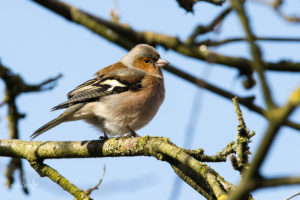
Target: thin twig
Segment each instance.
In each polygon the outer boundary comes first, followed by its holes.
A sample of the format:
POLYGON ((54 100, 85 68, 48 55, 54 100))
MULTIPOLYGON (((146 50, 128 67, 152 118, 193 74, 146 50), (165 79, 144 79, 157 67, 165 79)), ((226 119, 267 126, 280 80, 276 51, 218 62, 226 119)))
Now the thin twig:
POLYGON ((297 194, 292 195, 285 200, 290 200, 295 197, 300 195, 300 193, 295 193, 297 194))
POLYGON ((285 14, 282 10, 283 5, 285 1, 281 0, 268 1, 264 0, 261 0, 256 2, 264 3, 264 4, 269 6, 272 7, 275 12, 281 17, 288 22, 293 23, 299 23, 300 21, 300 16, 294 15, 289 15, 285 14))
POLYGON ((237 114, 239 125, 237 128, 237 134, 234 146, 235 152, 237 156, 237 159, 232 153, 231 158, 231 159, 233 167, 241 173, 248 168, 249 162, 249 157, 248 155, 250 154, 249 147, 250 138, 256 133, 252 132, 251 135, 249 130, 246 126, 245 122, 243 118, 242 112, 239 106, 237 97, 236 97, 232 99, 233 103, 234 103, 235 111, 237 114))
POLYGON ((57 79, 58 81, 61 77, 62 79, 62 74, 58 74, 58 75, 52 78, 50 78, 38 84, 28 85, 25 87, 24 86, 23 92, 30 92, 41 91, 45 91, 53 89, 56 85, 57 83, 57 79))
POLYGON ((34 160, 29 160, 29 162, 33 169, 42 177, 47 177, 57 184, 63 189, 68 192, 72 195, 78 200, 91 200, 91 199, 88 194, 87 194, 82 190, 80 189, 70 182, 63 176, 58 172, 56 170, 40 161, 34 160))
POLYGON ((235 110, 236 113, 238 118, 239 124, 241 127, 246 129, 246 125, 244 120, 243 117, 242 112, 239 106, 238 99, 237 97, 234 97, 232 100, 234 104, 235 110))
MULTIPOLYGON (((230 38, 218 41, 210 40, 205 40, 198 42, 197 41, 197 45, 215 46, 219 46, 235 42, 241 42, 246 41, 246 38, 241 37, 237 37, 235 38, 230 38)), ((255 36, 254 40, 258 41, 273 42, 300 42, 300 38, 296 38, 290 37, 291 38, 279 37, 265 37, 259 36, 261 37, 255 36)))
POLYGON ((98 189, 102 182, 105 174, 106 172, 106 167, 104 163, 102 175, 98 183, 98 184, 91 188, 85 191, 86 194, 89 195, 95 190, 99 190, 98 189))
POLYGON ((216 26, 218 26, 224 19, 232 10, 233 9, 229 7, 222 11, 211 23, 206 26, 200 25, 196 26, 196 27, 186 41, 188 43, 194 43, 195 40, 198 35, 206 33, 214 30, 216 26))

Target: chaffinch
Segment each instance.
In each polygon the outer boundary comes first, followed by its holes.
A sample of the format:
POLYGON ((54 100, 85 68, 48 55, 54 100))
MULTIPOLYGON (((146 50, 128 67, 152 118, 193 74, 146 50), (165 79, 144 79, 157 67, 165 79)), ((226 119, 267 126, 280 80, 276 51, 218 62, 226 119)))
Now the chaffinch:
POLYGON ((161 68, 169 63, 161 58, 159 54, 153 47, 146 44, 140 44, 135 47, 117 63, 108 66, 95 73, 96 77, 83 83, 67 94, 68 100, 52 108, 52 110, 67 108, 61 115, 56 118, 35 131, 31 136, 32 139, 38 136, 48 130, 64 122, 79 120, 84 120, 98 128, 103 132, 105 137, 109 135, 113 136, 118 135, 122 136, 128 134, 132 136, 138 136, 135 131, 145 126, 150 122, 157 112, 164 99, 165 93, 163 74, 161 68))

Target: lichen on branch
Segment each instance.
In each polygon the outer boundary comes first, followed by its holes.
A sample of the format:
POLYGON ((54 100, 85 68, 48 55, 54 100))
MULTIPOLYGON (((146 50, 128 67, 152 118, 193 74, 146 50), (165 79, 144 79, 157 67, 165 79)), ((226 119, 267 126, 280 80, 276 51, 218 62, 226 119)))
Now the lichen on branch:
MULTIPOLYGON (((106 140, 78 141, 55 142, 42 142, 0 139, 0 156, 5 156, 25 159, 32 163, 39 163, 44 169, 44 166, 41 161, 45 159, 62 158, 83 158, 106 157, 135 156, 150 156, 155 157, 159 160, 168 162, 179 176, 196 190, 204 196, 212 199, 216 199, 227 194, 229 189, 231 190, 233 186, 229 183, 210 167, 196 159, 197 157, 193 157, 194 151, 186 150, 176 146, 166 138, 145 136, 146 137, 126 138, 113 138, 106 140)), ((40 171, 40 169, 35 170, 40 171)))

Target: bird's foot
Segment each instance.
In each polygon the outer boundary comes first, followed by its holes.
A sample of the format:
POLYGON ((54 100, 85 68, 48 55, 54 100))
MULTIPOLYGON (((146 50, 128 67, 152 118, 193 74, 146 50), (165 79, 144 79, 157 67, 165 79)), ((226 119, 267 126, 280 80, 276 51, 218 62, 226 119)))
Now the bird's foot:
POLYGON ((139 135, 134 131, 130 133, 129 136, 134 137, 142 137, 139 135))
POLYGON ((104 136, 100 136, 99 139, 99 140, 103 141, 104 140, 110 139, 109 138, 104 136))
POLYGON ((109 139, 108 135, 104 132, 104 136, 100 136, 99 139, 100 140, 105 140, 109 139))
POLYGON ((140 137, 135 131, 128 127, 128 128, 130 132, 131 133, 127 136, 132 137, 140 137))

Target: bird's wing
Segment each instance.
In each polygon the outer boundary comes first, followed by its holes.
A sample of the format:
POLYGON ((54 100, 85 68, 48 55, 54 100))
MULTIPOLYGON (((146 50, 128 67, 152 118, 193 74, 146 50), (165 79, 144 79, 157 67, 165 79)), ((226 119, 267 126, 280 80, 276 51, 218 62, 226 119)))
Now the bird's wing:
POLYGON ((73 90, 68 93, 67 95, 68 99, 72 98, 74 95, 81 91, 88 89, 89 88, 85 87, 91 85, 98 80, 102 79, 105 76, 103 75, 109 74, 109 73, 123 68, 127 68, 123 63, 119 62, 116 63, 111 65, 110 65, 100 70, 93 75, 97 76, 93 79, 89 80, 78 86, 73 90))
POLYGON ((69 107, 76 104, 81 103, 86 103, 95 101, 99 101, 101 97, 113 94, 121 93, 130 90, 137 90, 141 88, 141 83, 144 78, 146 74, 145 72, 132 68, 120 68, 122 69, 117 69, 109 72, 109 73, 98 76, 96 78, 89 80, 75 88, 75 89, 68 93, 68 100, 52 108, 52 110, 55 110, 69 107))

